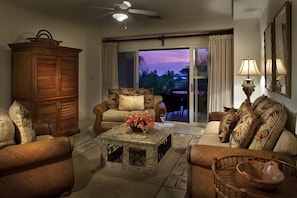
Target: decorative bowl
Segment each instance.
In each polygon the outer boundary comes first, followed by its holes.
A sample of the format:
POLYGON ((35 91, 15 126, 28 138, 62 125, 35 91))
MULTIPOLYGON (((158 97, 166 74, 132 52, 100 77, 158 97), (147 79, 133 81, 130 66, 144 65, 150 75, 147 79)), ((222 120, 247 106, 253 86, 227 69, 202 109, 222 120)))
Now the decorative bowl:
POLYGON ((245 161, 241 162, 236 165, 236 170, 238 174, 238 178, 241 182, 245 183, 249 186, 251 186, 260 190, 273 190, 275 189, 284 181, 285 177, 283 173, 278 167, 278 162, 274 161, 268 161, 264 163, 265 162, 258 161, 252 160, 254 161, 245 161))

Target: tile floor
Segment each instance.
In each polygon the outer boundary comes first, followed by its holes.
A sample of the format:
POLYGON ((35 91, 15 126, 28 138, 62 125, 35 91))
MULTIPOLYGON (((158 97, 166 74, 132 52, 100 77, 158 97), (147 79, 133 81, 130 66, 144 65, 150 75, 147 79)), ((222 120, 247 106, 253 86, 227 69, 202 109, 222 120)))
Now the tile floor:
MULTIPOLYGON (((163 185, 156 198, 184 198, 186 193, 187 181, 187 172, 186 155, 182 155, 172 172, 163 185)), ((83 148, 86 146, 90 147, 98 145, 97 139, 95 134, 92 130, 93 125, 93 121, 89 120, 79 122, 80 129, 80 133, 73 136, 74 140, 74 144, 77 148, 74 150, 73 157, 80 153, 80 150, 87 150, 90 148, 83 148), (88 140, 95 141, 88 144, 82 144, 88 140)), ((175 133, 178 133, 178 135, 191 136, 191 140, 189 144, 196 144, 199 139, 202 129, 205 125, 204 123, 200 123, 195 125, 191 125, 187 123, 182 122, 166 121, 167 122, 171 122, 175 124, 175 133)))

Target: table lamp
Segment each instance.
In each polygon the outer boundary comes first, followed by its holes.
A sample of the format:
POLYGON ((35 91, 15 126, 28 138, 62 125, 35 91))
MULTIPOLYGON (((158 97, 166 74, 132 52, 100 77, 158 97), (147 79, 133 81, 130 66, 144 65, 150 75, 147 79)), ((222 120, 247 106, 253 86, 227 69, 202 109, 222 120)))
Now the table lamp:
POLYGON ((254 90, 255 85, 254 85, 253 81, 254 80, 249 77, 252 76, 260 75, 260 72, 257 66, 256 61, 255 59, 251 59, 247 58, 249 59, 243 59, 241 65, 240 69, 239 70, 238 75, 244 76, 248 76, 247 77, 244 81, 242 85, 244 93, 246 94, 248 100, 250 101, 250 97, 254 90))

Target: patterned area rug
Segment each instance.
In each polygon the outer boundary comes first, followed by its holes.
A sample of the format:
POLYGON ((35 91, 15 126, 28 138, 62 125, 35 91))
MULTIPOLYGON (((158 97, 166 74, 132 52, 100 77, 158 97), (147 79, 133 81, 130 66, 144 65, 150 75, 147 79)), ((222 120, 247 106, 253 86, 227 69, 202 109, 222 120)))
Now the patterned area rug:
POLYGON ((119 172, 112 170, 108 167, 102 168, 100 165, 99 153, 100 151, 98 138, 94 137, 89 137, 82 142, 75 143, 73 155, 75 178, 75 185, 72 194, 68 197, 98 197, 98 193, 100 192, 100 197, 139 197, 139 192, 142 192, 140 197, 175 198, 184 197, 186 192, 187 180, 187 171, 186 150, 187 146, 196 144, 199 140, 203 132, 203 128, 195 127, 191 134, 187 133, 176 133, 180 131, 177 126, 173 135, 173 148, 169 150, 169 151, 161 161, 159 166, 161 170, 156 174, 158 176, 150 177, 139 174, 126 173, 125 171, 119 172))

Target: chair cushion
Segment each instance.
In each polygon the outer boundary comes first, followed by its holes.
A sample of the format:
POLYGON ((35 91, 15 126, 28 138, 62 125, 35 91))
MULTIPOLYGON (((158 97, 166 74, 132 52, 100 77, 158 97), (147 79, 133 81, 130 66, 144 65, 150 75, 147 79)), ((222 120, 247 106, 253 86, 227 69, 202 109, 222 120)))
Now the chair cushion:
POLYGON ((30 114, 26 108, 20 103, 16 101, 15 100, 11 106, 10 105, 9 111, 9 115, 11 119, 15 124, 16 125, 18 130, 16 130, 16 138, 18 142, 22 144, 32 142, 36 140, 36 135, 33 129, 32 128, 32 122, 30 114))
POLYGON ((15 128, 13 123, 9 117, 8 112, 4 109, 0 108, 0 148, 2 148, 6 146, 15 144, 15 139, 14 141, 15 135, 15 128))
POLYGON ((209 121, 206 126, 205 129, 205 134, 213 134, 217 136, 218 136, 219 129, 220 123, 220 121, 209 121))
POLYGON ((118 109, 121 110, 127 111, 132 110, 144 110, 144 95, 130 96, 123 95, 119 95, 119 105, 118 109))

